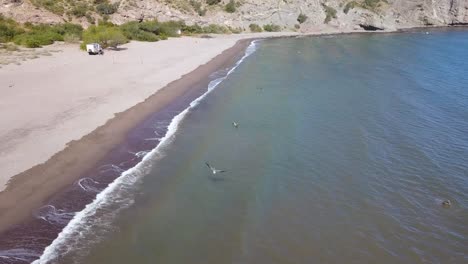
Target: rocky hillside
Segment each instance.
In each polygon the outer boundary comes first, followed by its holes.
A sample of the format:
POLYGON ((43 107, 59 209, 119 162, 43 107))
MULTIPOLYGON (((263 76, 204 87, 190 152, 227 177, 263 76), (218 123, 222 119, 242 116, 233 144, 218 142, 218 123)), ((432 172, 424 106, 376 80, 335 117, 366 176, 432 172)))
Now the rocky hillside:
POLYGON ((0 13, 7 17, 11 17, 20 22, 47 23, 54 23, 69 21, 86 26, 100 19, 104 18, 119 24, 129 21, 156 18, 163 21, 168 20, 185 20, 188 24, 197 23, 202 25, 211 24, 219 24, 249 30, 249 24, 276 24, 287 30, 297 30, 306 31, 326 29, 347 30, 362 28, 373 30, 380 29, 393 29, 433 25, 437 26, 441 25, 468 24, 468 0, 119 0, 0 0, 0 13))

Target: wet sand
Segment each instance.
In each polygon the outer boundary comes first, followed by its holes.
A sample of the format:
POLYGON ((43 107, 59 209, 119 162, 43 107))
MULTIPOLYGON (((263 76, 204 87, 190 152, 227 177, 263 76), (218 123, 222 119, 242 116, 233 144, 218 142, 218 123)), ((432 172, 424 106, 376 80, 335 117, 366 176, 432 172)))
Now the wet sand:
MULTIPOLYGON (((107 122, 79 140, 70 142, 65 149, 56 154, 46 162, 17 175, 10 182, 6 190, 0 193, 0 231, 4 231, 13 225, 32 218, 33 210, 39 208, 60 191, 71 185, 92 169, 103 163, 109 153, 125 140, 129 132, 150 115, 162 110, 178 98, 195 89, 206 88, 210 80, 209 76, 214 72, 232 65, 238 59, 248 44, 250 40, 239 40, 237 44, 221 53, 209 62, 201 66, 177 80, 172 82, 152 95, 144 101, 119 114, 107 122)), ((70 200, 74 197, 66 197, 66 200, 70 200)))

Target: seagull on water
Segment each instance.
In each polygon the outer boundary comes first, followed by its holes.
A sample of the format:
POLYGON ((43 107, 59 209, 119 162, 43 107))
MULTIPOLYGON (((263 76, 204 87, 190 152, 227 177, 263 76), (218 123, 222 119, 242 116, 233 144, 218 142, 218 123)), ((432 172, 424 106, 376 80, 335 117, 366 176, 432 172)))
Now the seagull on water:
POLYGON ((213 167, 207 162, 205 164, 209 167, 213 174, 214 175, 218 174, 219 173, 223 173, 227 171, 223 170, 219 170, 213 167))
POLYGON ((232 125, 236 128, 238 128, 239 124, 235 122, 232 122, 232 125))

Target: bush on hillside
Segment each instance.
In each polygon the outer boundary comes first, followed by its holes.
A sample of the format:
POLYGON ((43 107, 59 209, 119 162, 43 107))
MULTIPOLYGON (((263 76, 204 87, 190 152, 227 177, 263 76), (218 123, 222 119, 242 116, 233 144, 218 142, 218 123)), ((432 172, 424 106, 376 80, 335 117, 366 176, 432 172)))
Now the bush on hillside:
POLYGON ((64 15, 63 14, 65 10, 62 1, 52 0, 31 0, 32 3, 37 6, 42 7, 52 12, 53 13, 60 15, 64 15))
POLYGON ((206 3, 209 5, 213 5, 217 4, 221 2, 221 0, 206 0, 206 3))
POLYGON ((225 11, 229 13, 233 13, 236 12, 236 5, 237 5, 235 1, 234 0, 230 0, 228 3, 225 7, 225 11))
POLYGON ((263 26, 263 29, 268 32, 277 32, 281 31, 281 27, 279 25, 273 24, 267 24, 263 26))
POLYGON ((198 15, 203 16, 206 14, 206 9, 204 9, 202 8, 202 4, 200 2, 193 0, 191 0, 190 3, 190 4, 193 8, 195 12, 196 11, 198 15))
POLYGON ((80 3, 71 9, 70 14, 76 17, 80 18, 86 16, 88 10, 88 6, 86 4, 82 4, 80 3))
POLYGON ((336 13, 337 15, 337 11, 335 9, 324 4, 322 4, 323 7, 326 14, 326 19, 325 17, 324 23, 329 23, 332 19, 337 18, 336 13))
POLYGON ((257 24, 252 23, 252 24, 249 25, 250 31, 253 32, 261 32, 264 30, 257 24))
POLYGON ((364 0, 363 4, 362 2, 362 7, 366 9, 375 10, 379 7, 380 3, 380 2, 384 2, 388 3, 388 1, 386 0, 364 0))
POLYGON ((210 34, 228 34, 232 32, 226 27, 221 25, 219 25, 215 24, 211 24, 203 28, 203 33, 210 34))
POLYGON ((299 23, 300 24, 304 23, 308 18, 308 16, 302 13, 300 13, 297 18, 297 20, 299 23))
POLYGON ((24 31, 18 23, 11 19, 3 17, 0 13, 0 43, 3 43, 12 41, 15 36, 24 33, 24 31))
POLYGON ((102 2, 97 5, 96 8, 97 12, 101 14, 102 15, 110 15, 115 13, 118 9, 119 4, 117 3, 111 4, 106 1, 107 2, 102 2))
POLYGON ((350 1, 352 2, 348 2, 345 6, 343 10, 344 13, 347 14, 348 14, 349 11, 354 8, 360 5, 355 1, 350 1))

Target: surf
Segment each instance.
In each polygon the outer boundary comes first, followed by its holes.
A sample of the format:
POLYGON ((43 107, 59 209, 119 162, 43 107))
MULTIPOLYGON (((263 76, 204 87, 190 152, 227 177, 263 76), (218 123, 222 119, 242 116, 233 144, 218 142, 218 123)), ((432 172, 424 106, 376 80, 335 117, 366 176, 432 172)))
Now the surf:
MULTIPOLYGON (((35 264, 45 264, 55 260, 73 250, 77 253, 77 257, 84 255, 92 244, 100 241, 104 234, 112 229, 111 223, 120 212, 133 204, 133 196, 132 192, 138 185, 141 180, 148 172, 151 168, 153 163, 164 155, 164 150, 175 139, 179 126, 190 112, 194 108, 221 83, 240 66, 243 61, 257 50, 257 45, 258 41, 252 41, 245 51, 243 56, 221 77, 215 79, 210 82, 205 93, 201 95, 190 103, 189 106, 173 117, 167 128, 166 134, 161 138, 159 144, 152 150, 145 153, 142 160, 135 166, 125 171, 101 192, 97 194, 96 198, 82 210, 76 213, 72 219, 58 235, 58 236, 50 245, 46 247, 40 258, 31 263, 35 264)), ((90 190, 91 188, 82 184, 85 183, 81 180, 77 183, 83 190, 90 190)), ((114 165, 109 165, 111 169, 115 170, 114 165)), ((143 153, 139 152, 134 155, 142 155, 143 153)))

